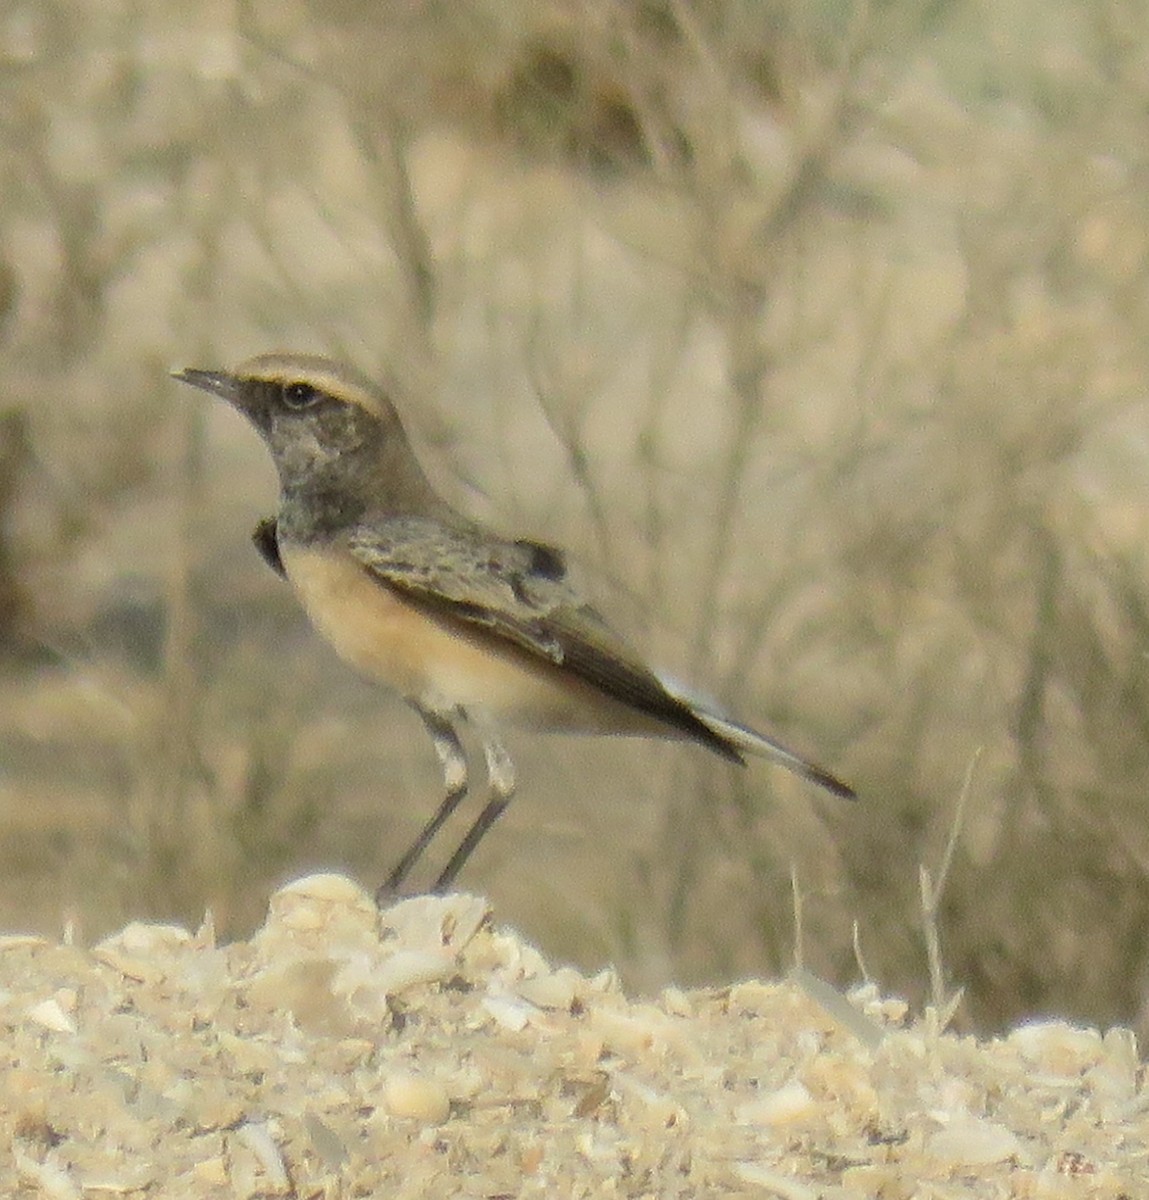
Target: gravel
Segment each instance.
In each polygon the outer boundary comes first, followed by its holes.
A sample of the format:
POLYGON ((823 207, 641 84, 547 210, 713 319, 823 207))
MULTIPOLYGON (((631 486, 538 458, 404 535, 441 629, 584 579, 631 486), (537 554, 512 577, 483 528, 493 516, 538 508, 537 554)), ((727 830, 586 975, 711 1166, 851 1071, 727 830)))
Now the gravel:
POLYGON ((486 901, 469 895, 407 898, 380 914, 367 894, 343 876, 319 875, 297 881, 273 895, 265 924, 249 941, 217 946, 209 919, 196 933, 175 926, 134 924, 90 949, 21 935, 0 938, 0 1004, 5 1062, 0 1087, 0 1195, 65 1199, 108 1196, 217 1197, 779 1197, 783 1200, 944 1200, 951 1197, 1149 1197, 1149 1103, 1133 1034, 1035 1022, 989 1043, 945 1033, 867 987, 843 997, 806 977, 628 999, 610 970, 590 977, 550 962, 513 932, 495 926, 486 901))

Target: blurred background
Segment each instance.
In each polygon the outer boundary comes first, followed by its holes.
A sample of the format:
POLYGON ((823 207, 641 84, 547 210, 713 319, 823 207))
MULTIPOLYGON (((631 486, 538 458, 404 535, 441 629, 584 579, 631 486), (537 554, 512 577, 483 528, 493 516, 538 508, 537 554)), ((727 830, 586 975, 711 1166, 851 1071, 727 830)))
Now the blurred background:
MULTIPOLYGON (((275 347, 332 353, 389 382, 430 472, 452 499, 507 533, 564 543, 608 598, 611 615, 652 659, 857 785, 862 803, 837 803, 760 762, 741 772, 690 746, 510 735, 522 789, 462 879, 552 956, 590 968, 614 962, 634 990, 780 973, 796 960, 844 985, 866 973, 885 991, 940 1005, 963 987, 956 1024, 985 1033, 1037 1013, 1146 1028, 1149 963, 1149 600, 1145 395, 1149 371, 1149 5, 1141 0, 719 0, 377 0, 9 1, 0 29, 0 927, 95 937, 139 916, 197 923, 208 905, 225 935, 252 929, 274 884, 316 867, 347 870, 374 887, 438 801, 441 775, 419 723, 401 702, 351 675, 317 637, 248 542, 251 526, 274 508, 274 474, 256 437, 235 414, 166 378, 171 366, 217 367, 275 347)), ((437 846, 437 867, 474 809, 437 846)))

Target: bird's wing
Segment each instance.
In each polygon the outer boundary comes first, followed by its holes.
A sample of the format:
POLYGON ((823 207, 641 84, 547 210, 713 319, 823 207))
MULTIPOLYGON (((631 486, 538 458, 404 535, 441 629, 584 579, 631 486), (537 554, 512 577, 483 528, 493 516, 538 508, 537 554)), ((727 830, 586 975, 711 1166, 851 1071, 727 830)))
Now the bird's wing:
POLYGON ((739 762, 743 755, 729 739, 698 718, 689 704, 670 693, 571 584, 561 552, 538 542, 500 540, 482 532, 421 517, 393 517, 362 527, 350 538, 350 549, 363 566, 381 583, 429 610, 490 634, 569 672, 606 694, 739 762))
POLYGON ((564 646, 549 621, 559 611, 578 602, 566 578, 565 564, 559 551, 529 542, 509 542, 427 518, 399 517, 373 523, 370 528, 360 528, 350 539, 351 552, 376 579, 411 599, 447 612, 466 623, 483 627, 561 666, 565 660, 564 646))

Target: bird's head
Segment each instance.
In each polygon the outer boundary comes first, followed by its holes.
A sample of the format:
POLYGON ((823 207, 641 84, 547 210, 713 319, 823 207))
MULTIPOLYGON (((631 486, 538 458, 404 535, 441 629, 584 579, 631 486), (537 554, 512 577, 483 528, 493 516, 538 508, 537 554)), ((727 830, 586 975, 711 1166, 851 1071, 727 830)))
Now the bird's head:
POLYGON ((267 442, 285 486, 291 486, 317 474, 327 475, 337 462, 344 473, 354 474, 357 460, 375 465, 387 456, 388 444, 406 443, 394 407, 384 391, 353 369, 316 355, 274 353, 255 356, 226 371, 186 369, 173 372, 173 377, 221 397, 248 418, 267 442))

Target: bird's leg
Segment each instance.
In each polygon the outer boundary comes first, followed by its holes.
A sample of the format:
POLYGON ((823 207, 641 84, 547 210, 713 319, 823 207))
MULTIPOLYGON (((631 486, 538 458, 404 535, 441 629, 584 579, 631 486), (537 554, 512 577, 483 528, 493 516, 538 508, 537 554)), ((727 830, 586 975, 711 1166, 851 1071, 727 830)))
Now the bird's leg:
POLYGON ((506 808, 515 790, 516 781, 513 763, 507 751, 496 737, 488 732, 483 740, 489 783, 488 801, 478 817, 454 852, 434 885, 434 893, 442 893, 448 889, 469 857, 485 834, 506 808))
POLYGON ((433 741, 436 753, 442 767, 446 792, 441 804, 404 854, 375 894, 376 903, 382 905, 394 896, 437 832, 453 813, 466 795, 468 786, 467 765, 464 749, 456 731, 449 719, 439 713, 415 706, 433 741))

